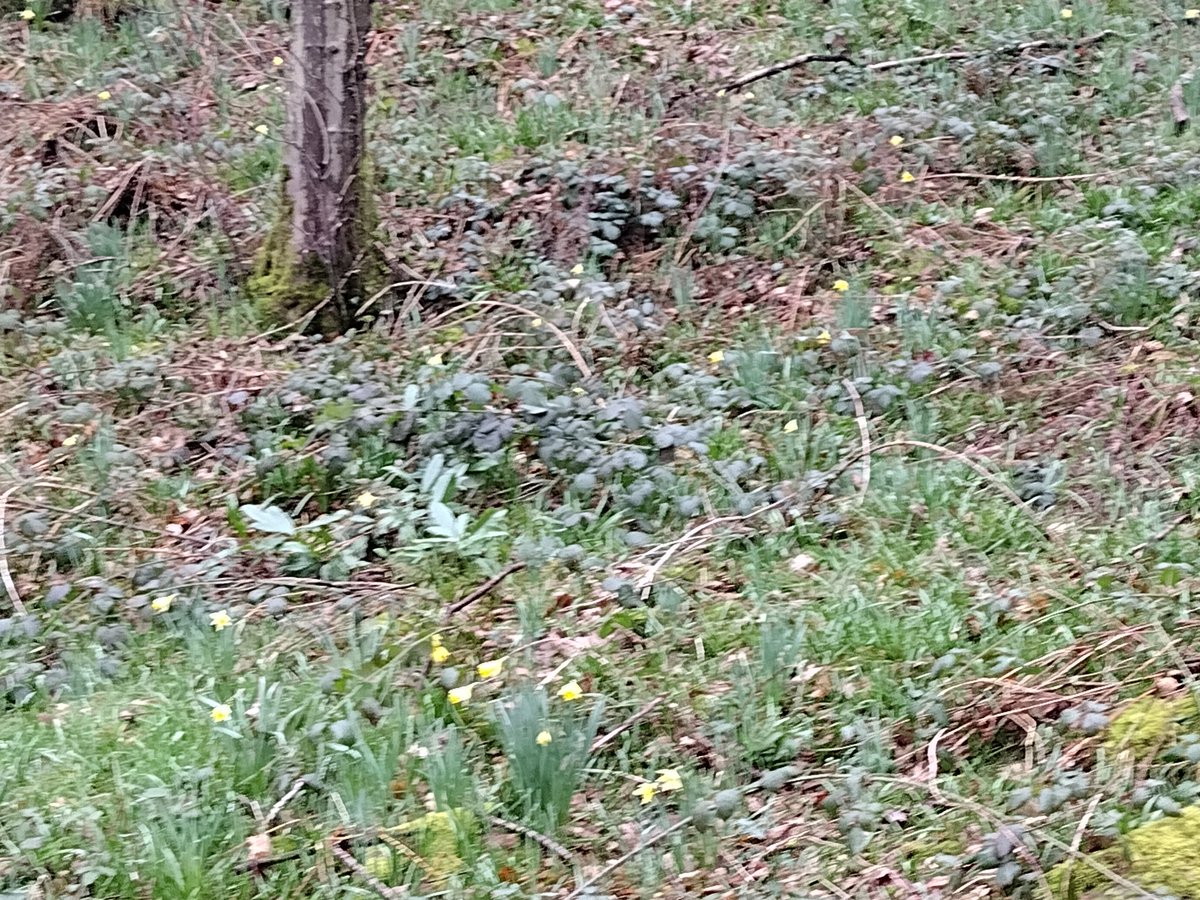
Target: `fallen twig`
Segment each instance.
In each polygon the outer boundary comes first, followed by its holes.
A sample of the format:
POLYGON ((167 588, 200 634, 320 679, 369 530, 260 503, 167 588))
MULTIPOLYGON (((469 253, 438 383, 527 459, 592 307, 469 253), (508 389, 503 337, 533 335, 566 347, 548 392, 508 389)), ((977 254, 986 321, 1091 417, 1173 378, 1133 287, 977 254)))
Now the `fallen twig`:
POLYGON ((20 486, 14 486, 5 491, 0 497, 0 577, 15 612, 23 617, 29 615, 20 597, 11 574, 8 562, 5 538, 5 514, 8 499, 20 486))
POLYGON ((870 485, 871 473, 871 439, 866 414, 861 397, 851 378, 843 379, 843 384, 852 401, 860 436, 861 446, 862 473, 858 503, 861 504, 865 498, 870 485))
POLYGON ((816 62, 843 62, 866 71, 879 72, 934 62, 960 60, 992 56, 1015 55, 1037 49, 1075 49, 1099 43, 1111 37, 1118 36, 1116 32, 1108 30, 1072 41, 1058 39, 1041 39, 1023 42, 989 50, 956 50, 937 52, 893 60, 886 60, 863 64, 843 54, 822 54, 806 53, 759 69, 724 84, 719 90, 726 91, 738 90, 762 79, 816 62))
POLYGON ((687 816, 666 829, 647 839, 626 853, 611 862, 593 876, 575 888, 564 900, 575 900, 586 893, 590 888, 603 881, 614 872, 637 855, 691 824, 693 816, 687 816))
POLYGON ((522 570, 527 566, 525 562, 514 562, 487 580, 481 585, 460 599, 446 606, 442 615, 443 621, 447 619, 481 599, 492 591, 504 580, 511 575, 522 570))
POLYGON ((590 748, 591 753, 595 753, 627 731, 647 716, 664 701, 666 695, 659 695, 651 700, 631 716, 609 732, 595 739, 590 748))
POLYGON ((492 824, 528 838, 561 858, 569 865, 574 866, 575 860, 569 850, 551 838, 527 826, 492 815, 488 815, 488 821, 492 824))
POLYGON ((330 842, 330 849, 333 855, 350 871, 379 895, 387 900, 406 900, 408 892, 390 887, 375 877, 347 850, 338 843, 330 842))

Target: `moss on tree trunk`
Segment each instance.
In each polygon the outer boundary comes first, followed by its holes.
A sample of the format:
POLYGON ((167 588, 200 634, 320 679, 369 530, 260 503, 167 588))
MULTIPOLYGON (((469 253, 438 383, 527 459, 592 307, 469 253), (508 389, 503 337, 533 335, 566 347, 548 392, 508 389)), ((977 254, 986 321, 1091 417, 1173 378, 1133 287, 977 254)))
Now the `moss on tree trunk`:
POLYGON ((329 333, 359 325, 358 310, 380 284, 382 267, 373 246, 374 216, 370 166, 366 162, 365 129, 366 101, 366 39, 370 26, 371 0, 299 0, 293 6, 292 68, 284 148, 285 179, 280 214, 263 248, 248 289, 267 319, 281 323, 305 321, 308 330, 329 333))

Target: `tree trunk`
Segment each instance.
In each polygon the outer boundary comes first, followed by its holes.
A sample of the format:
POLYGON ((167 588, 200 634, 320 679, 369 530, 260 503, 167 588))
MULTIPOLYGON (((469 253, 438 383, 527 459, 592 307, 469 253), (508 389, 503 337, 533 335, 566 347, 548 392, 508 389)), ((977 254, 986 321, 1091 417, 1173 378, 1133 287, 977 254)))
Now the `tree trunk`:
POLYGON ((361 306, 373 274, 371 242, 371 199, 365 144, 366 84, 366 38, 371 24, 371 0, 293 0, 291 15, 293 33, 291 73, 283 156, 285 171, 284 210, 265 248, 250 290, 266 304, 270 318, 290 321, 309 316, 309 330, 340 331, 357 324, 356 309, 361 306))

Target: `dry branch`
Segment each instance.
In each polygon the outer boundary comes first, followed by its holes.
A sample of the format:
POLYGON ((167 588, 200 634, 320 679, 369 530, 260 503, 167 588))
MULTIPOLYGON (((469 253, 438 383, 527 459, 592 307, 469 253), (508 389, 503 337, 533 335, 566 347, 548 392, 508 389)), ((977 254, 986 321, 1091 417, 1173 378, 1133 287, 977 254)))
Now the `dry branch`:
POLYGON ((1056 49, 1061 50, 1076 49, 1100 43, 1117 34, 1107 30, 1072 42, 1058 39, 1042 39, 1018 43, 990 50, 956 50, 939 52, 892 60, 886 60, 863 64, 843 54, 802 54, 751 72, 721 86, 720 91, 739 90, 755 82, 792 69, 801 68, 815 62, 842 62, 869 72, 881 72, 904 67, 922 65, 933 62, 953 61, 994 56, 1016 55, 1038 49, 1056 49))

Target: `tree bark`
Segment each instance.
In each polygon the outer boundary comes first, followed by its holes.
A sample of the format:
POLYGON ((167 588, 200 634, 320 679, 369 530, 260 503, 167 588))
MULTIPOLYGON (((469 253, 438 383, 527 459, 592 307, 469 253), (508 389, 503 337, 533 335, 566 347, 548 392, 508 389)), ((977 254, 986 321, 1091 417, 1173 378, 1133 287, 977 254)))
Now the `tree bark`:
POLYGON ((365 143, 367 37, 371 22, 371 0, 293 0, 291 15, 293 33, 291 71, 283 159, 285 171, 284 208, 264 251, 252 289, 267 305, 270 318, 293 320, 308 316, 310 330, 339 331, 357 325, 356 309, 361 306, 372 278, 371 222, 372 208, 365 143))

